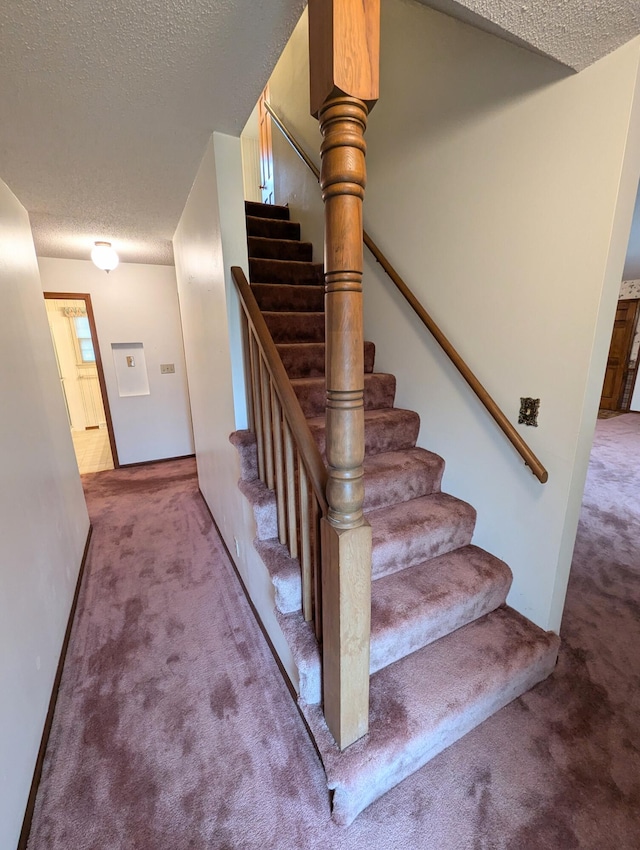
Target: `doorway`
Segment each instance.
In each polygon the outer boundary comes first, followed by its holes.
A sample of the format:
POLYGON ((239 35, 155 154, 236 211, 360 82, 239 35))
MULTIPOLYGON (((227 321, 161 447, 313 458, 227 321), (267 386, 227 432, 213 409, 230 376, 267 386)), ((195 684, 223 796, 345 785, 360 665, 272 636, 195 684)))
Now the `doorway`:
POLYGON ((265 106, 269 101, 269 88, 267 84, 258 101, 259 147, 260 164, 262 203, 269 204, 275 204, 275 188, 273 168, 272 134, 271 117, 265 106))
POLYGON ((83 474, 117 468, 119 465, 93 312, 89 294, 45 292, 44 296, 62 390, 79 471, 83 474))
POLYGON ((600 403, 600 413, 606 415, 629 411, 631 404, 637 372, 638 348, 640 341, 637 334, 640 299, 622 299, 618 302, 600 403))

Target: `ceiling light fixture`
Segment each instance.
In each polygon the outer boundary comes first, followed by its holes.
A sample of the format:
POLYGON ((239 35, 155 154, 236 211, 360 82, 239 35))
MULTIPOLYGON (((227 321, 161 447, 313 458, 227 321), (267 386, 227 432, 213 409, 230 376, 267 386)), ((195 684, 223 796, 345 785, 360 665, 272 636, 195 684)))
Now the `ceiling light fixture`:
POLYGON ((97 241, 91 252, 91 258, 93 262, 98 268, 107 272, 116 268, 119 263, 119 259, 118 255, 109 242, 101 241, 97 241))

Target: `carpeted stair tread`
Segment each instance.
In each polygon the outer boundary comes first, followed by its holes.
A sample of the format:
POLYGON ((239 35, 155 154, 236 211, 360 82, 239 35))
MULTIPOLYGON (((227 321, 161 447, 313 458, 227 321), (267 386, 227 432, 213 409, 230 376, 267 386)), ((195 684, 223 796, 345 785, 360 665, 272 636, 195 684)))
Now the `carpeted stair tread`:
POLYGON ((311 262, 313 258, 313 248, 312 243, 297 240, 277 239, 264 237, 248 236, 248 257, 257 258, 288 260, 311 262))
POLYGON ((247 215, 246 220, 248 238, 252 236, 277 239, 300 240, 300 223, 285 220, 273 219, 258 217, 247 215))
POLYGON ((380 577, 412 566, 469 544, 475 527, 476 511, 470 504, 444 493, 436 493, 367 513, 366 517, 372 528, 372 577, 380 577))
POLYGON ((491 715, 552 673, 557 657, 559 639, 556 635, 542 631, 510 608, 503 607, 381 670, 371 678, 370 732, 341 753, 328 731, 319 707, 299 702, 316 742, 327 776, 328 787, 333 790, 333 819, 346 826, 368 805, 491 715))
POLYGON ((312 623, 305 622, 301 612, 283 614, 276 610, 276 617, 290 650, 297 669, 299 680, 299 697, 306 703, 310 705, 320 704, 322 699, 322 674, 320 652, 320 646, 316 638, 312 623))
POLYGON ((263 316, 275 343, 294 342, 319 342, 324 341, 325 329, 325 317, 323 312, 308 312, 264 311, 263 316))
POLYGON ((256 526, 256 538, 260 540, 273 538, 278 535, 277 506, 275 492, 266 487, 259 478, 249 481, 240 479, 238 486, 240 490, 247 499, 252 507, 256 526))
POLYGON ((280 543, 276 537, 265 540, 255 539, 254 546, 266 566, 275 590, 275 599, 276 609, 282 613, 287 614, 300 611, 302 606, 301 597, 302 591, 300 565, 299 560, 291 558, 287 547, 280 543))
MULTIPOLYGON (((511 583, 511 572, 505 563, 476 547, 471 546, 432 560, 428 565, 418 565, 400 574, 395 574, 373 582, 372 592, 370 673, 374 673, 503 605, 511 583)), ((295 611, 283 614, 278 606, 275 614, 289 645, 300 676, 300 697, 307 704, 318 704, 321 699, 321 668, 320 649, 310 624, 304 622, 300 607, 295 611)), ((302 592, 291 571, 286 596, 282 584, 278 590, 279 599, 297 599, 302 592)), ((267 557, 273 557, 278 547, 269 550, 267 557)))
POLYGON ((252 283, 251 287, 261 310, 275 312, 281 311, 322 312, 324 308, 324 286, 252 283))
POLYGON ((365 484, 364 510, 368 512, 387 506, 440 491, 441 482, 445 464, 443 459, 434 453, 418 447, 403 450, 367 456, 364 462, 365 484))
MULTIPOLYGON (((364 415, 365 425, 365 451, 367 455, 396 451, 414 447, 418 434, 420 423, 419 417, 417 413, 399 408, 365 411, 364 415)), ((307 420, 311 432, 322 454, 325 454, 325 415, 311 418, 307 420)))
MULTIPOLYGON (((319 377, 325 375, 325 346, 323 338, 323 342, 313 343, 292 343, 278 344, 277 347, 286 370, 290 378, 307 377, 319 377)), ((372 342, 364 341, 364 353, 365 373, 371 373, 373 369, 375 356, 375 347, 372 342)))
POLYGON ((257 443, 255 434, 247 429, 232 432, 229 438, 230 443, 236 448, 240 463, 240 480, 248 482, 255 481, 258 477, 258 466, 257 443))
POLYGON ((290 211, 288 206, 268 204, 252 201, 245 201, 245 215, 271 219, 289 220, 290 216, 290 211))
POLYGON ((324 270, 322 264, 298 261, 255 258, 249 258, 249 278, 252 283, 274 283, 300 285, 324 285, 324 270))
POLYGON ((370 671, 373 673, 448 634, 504 604, 512 581, 511 571, 506 564, 478 547, 470 545, 376 580, 372 584, 370 671))
MULTIPOLYGON (((395 376, 385 373, 373 373, 364 375, 364 404, 366 410, 392 408, 394 402, 396 385, 395 376)), ((315 417, 323 414, 326 406, 326 386, 324 377, 292 378, 291 382, 306 417, 315 417)))

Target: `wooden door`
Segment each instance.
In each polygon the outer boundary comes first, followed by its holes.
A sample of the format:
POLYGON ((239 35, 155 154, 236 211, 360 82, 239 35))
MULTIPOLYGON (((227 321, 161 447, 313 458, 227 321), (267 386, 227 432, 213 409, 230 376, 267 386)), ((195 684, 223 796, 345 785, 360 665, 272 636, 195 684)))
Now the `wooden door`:
POLYGON ((637 320, 639 299, 631 299, 618 302, 602 393, 600 408, 614 411, 620 409, 622 396, 637 320))
POLYGON ((271 117, 265 107, 265 102, 269 100, 268 85, 260 96, 258 103, 259 137, 260 162, 262 203, 275 204, 272 143, 271 117))

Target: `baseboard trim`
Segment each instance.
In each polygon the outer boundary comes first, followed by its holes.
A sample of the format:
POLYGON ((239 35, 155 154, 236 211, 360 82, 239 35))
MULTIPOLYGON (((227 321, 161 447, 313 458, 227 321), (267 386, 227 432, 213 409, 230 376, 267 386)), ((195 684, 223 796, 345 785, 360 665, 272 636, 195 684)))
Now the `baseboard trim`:
POLYGON ((297 706, 298 694, 279 656, 255 606, 250 596, 233 557, 225 542, 215 518, 200 488, 199 491, 209 515, 214 525, 224 549, 235 572, 237 578, 247 601, 268 645, 270 650, 279 669, 294 701, 297 706))
POLYGON ((45 755, 50 735, 65 661, 68 649, 80 591, 83 579, 93 528, 90 524, 87 536, 70 611, 55 676, 33 776, 18 844, 16 850, 26 850, 30 834, 36 799, 41 779, 45 755))
POLYGON ((154 464, 174 461, 191 458, 195 458, 195 453, 185 455, 166 458, 129 463, 124 464, 120 462, 119 468, 123 469, 144 466, 154 464))

